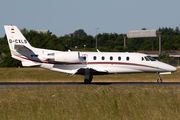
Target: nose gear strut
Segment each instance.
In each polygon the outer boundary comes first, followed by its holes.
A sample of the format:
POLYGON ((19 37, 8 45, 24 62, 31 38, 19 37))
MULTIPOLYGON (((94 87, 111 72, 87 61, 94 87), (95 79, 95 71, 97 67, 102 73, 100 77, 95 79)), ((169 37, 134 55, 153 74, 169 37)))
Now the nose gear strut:
POLYGON ((160 73, 158 73, 159 77, 157 80, 157 83, 162 83, 162 79, 160 77, 160 73))

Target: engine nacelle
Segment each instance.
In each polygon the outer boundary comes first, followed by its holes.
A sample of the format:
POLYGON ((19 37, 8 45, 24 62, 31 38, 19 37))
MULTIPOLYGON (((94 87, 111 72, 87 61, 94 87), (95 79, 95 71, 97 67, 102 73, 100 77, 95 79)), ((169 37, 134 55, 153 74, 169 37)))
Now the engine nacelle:
POLYGON ((44 58, 45 61, 54 62, 69 63, 73 63, 80 62, 80 53, 78 52, 57 52, 53 53, 47 53, 47 56, 45 57, 44 58))
POLYGON ((80 56, 79 52, 57 52, 59 53, 55 53, 55 56, 54 61, 60 62, 64 62, 71 63, 80 62, 80 56))

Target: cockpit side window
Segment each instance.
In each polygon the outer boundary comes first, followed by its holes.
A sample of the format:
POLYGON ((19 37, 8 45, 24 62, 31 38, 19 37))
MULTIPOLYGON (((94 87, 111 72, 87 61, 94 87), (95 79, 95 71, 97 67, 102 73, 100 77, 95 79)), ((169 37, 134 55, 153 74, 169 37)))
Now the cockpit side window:
POLYGON ((155 59, 150 56, 146 56, 152 61, 156 61, 156 59, 155 59))
POLYGON ((142 56, 142 61, 144 61, 144 58, 142 56))

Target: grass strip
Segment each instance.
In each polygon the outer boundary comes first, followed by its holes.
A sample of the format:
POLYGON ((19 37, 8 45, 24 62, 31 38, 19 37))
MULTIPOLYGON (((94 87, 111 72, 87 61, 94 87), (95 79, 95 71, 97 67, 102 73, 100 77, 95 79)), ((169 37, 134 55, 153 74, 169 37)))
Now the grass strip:
POLYGON ((0 89, 0 115, 2 120, 11 119, 17 120, 22 119, 30 120, 33 119, 71 119, 75 120, 94 119, 112 119, 116 120, 123 119, 144 119, 148 120, 157 119, 180 119, 180 87, 169 87, 159 85, 161 86, 114 86, 116 87, 108 86, 65 86, 47 87, 25 88, 16 88, 0 89))
MULTIPOLYGON (((84 80, 84 76, 79 75, 75 75, 71 77, 67 76, 65 75, 67 74, 52 71, 40 68, 0 68, 0 82, 83 82, 84 80)), ((94 76, 92 82, 156 82, 158 77, 158 76, 153 73, 138 73, 136 74, 116 74, 106 75, 94 76)), ((180 70, 178 67, 178 70, 169 75, 161 75, 161 77, 163 80, 163 82, 180 82, 180 70)))

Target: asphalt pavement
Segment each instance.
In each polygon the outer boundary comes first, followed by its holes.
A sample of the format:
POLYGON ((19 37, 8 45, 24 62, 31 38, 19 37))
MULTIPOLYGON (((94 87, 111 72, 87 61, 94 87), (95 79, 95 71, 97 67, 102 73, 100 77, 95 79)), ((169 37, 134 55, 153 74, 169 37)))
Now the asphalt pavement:
POLYGON ((6 88, 13 87, 22 88, 26 87, 24 88, 33 87, 38 87, 55 86, 180 86, 180 82, 165 82, 158 84, 160 83, 154 82, 93 82, 90 84, 86 84, 82 82, 0 82, 0 88, 6 88))

